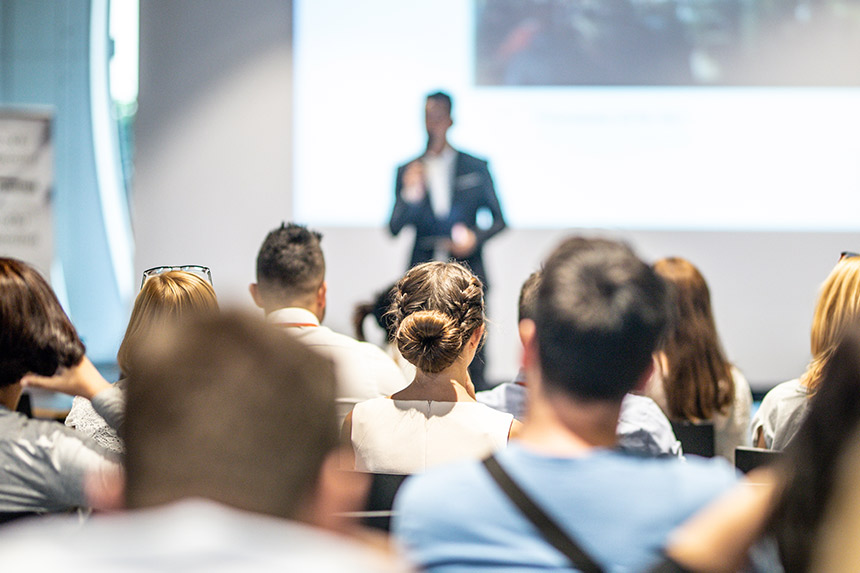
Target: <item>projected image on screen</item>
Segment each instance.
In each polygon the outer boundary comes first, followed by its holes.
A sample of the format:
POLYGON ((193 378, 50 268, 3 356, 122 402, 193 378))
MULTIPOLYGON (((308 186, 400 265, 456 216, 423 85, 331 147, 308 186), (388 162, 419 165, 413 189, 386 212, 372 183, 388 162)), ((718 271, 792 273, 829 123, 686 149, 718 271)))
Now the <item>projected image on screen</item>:
POLYGON ((514 228, 596 228, 661 230, 860 231, 860 45, 860 0, 798 2, 794 0, 422 0, 294 0, 294 126, 293 190, 295 218, 310 224, 385 228, 394 202, 395 167, 420 155, 427 146, 423 97, 440 89, 454 97, 453 122, 447 138, 453 148, 487 159, 507 223, 514 228), (588 67, 577 66, 565 44, 590 46, 588 67))
POLYGON ((855 0, 817 0, 793 1, 745 0, 476 0, 475 77, 477 85, 577 85, 670 86, 677 85, 750 86, 860 86, 860 4, 855 0))

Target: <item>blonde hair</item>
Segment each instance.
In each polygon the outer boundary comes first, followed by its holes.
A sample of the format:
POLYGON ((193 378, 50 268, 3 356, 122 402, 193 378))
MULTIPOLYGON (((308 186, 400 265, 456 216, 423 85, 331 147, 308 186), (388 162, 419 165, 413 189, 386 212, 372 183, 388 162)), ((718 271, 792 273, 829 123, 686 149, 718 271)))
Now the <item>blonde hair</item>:
POLYGON ((813 394, 819 384, 825 367, 846 330, 860 317, 860 257, 850 257, 840 260, 822 285, 813 316, 810 345, 812 359, 800 381, 813 394))
POLYGON ((117 361, 122 379, 128 377, 133 369, 131 356, 133 348, 162 325, 165 320, 174 320, 193 314, 217 311, 218 305, 214 289, 206 280, 195 274, 183 271, 168 271, 151 277, 146 280, 136 298, 126 332, 117 354, 117 361))

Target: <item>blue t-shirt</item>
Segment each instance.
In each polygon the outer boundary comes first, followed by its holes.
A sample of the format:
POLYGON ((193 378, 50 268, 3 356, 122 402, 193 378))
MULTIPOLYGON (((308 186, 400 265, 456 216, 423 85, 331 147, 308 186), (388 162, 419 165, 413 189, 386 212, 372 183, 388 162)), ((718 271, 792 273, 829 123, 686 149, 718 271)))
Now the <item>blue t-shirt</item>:
MULTIPOLYGON (((689 457, 686 462, 673 458, 644 458, 602 449, 577 458, 556 458, 535 453, 513 441, 507 449, 496 454, 500 464, 532 499, 567 531, 593 559, 610 571, 641 571, 657 560, 669 533, 703 506, 737 482, 737 472, 724 460, 689 457)), ((439 468, 406 480, 394 503, 393 533, 409 559, 425 570, 450 572, 465 571, 571 570, 567 559, 544 540, 540 534, 503 493, 480 463, 469 462, 439 468)))

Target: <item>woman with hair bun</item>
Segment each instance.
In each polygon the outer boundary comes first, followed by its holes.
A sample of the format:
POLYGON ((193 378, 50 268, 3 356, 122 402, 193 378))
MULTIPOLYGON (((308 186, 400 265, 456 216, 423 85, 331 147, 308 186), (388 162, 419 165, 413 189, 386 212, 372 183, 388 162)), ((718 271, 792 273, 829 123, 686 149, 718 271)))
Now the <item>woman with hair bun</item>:
POLYGON ((356 470, 383 473, 408 474, 422 471, 428 467, 456 460, 483 457, 495 450, 506 446, 508 438, 518 430, 519 425, 510 414, 499 412, 477 402, 468 368, 482 342, 485 330, 482 282, 459 263, 430 262, 413 267, 394 287, 389 313, 395 333, 394 341, 403 357, 416 367, 416 375, 411 384, 390 397, 373 399, 357 404, 344 423, 343 435, 352 445, 355 460, 349 462, 356 470))

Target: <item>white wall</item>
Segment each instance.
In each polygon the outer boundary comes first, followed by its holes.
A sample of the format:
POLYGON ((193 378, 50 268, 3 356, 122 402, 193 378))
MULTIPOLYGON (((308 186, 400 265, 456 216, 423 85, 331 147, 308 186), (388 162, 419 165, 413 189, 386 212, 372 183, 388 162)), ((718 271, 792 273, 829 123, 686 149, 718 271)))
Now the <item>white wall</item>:
MULTIPOLYGON (((228 0, 149 0, 141 3, 141 78, 134 207, 138 270, 161 264, 209 264, 221 301, 251 307, 245 286, 253 280, 256 251, 266 232, 291 216, 291 117, 290 2, 271 0, 232 2, 228 0)), ((860 250, 859 234, 723 233, 689 231, 609 233, 630 240, 645 259, 681 255, 695 261, 710 283, 719 328, 730 358, 744 370, 754 387, 763 387, 799 375, 808 359, 808 331, 817 288, 844 249, 860 250)), ((321 228, 327 260, 330 298, 326 323, 333 328, 350 333, 351 307, 391 282, 404 270, 410 239, 408 233, 392 240, 384 229, 321 228)), ((488 302, 491 317, 488 376, 501 381, 514 374, 520 356, 515 324, 516 299, 521 282, 568 230, 510 229, 487 245, 486 256, 494 287, 488 302)), ((325 173, 319 173, 320 193, 325 193, 325 173)), ((381 213, 391 206, 379 205, 381 213)))
POLYGON ((136 270, 164 264, 201 264, 211 266, 215 287, 222 301, 249 305, 246 287, 253 278, 255 254, 268 229, 292 215, 289 188, 291 168, 291 3, 273 0, 238 2, 220 0, 141 1, 140 97, 137 124, 133 216, 137 247, 136 270))

